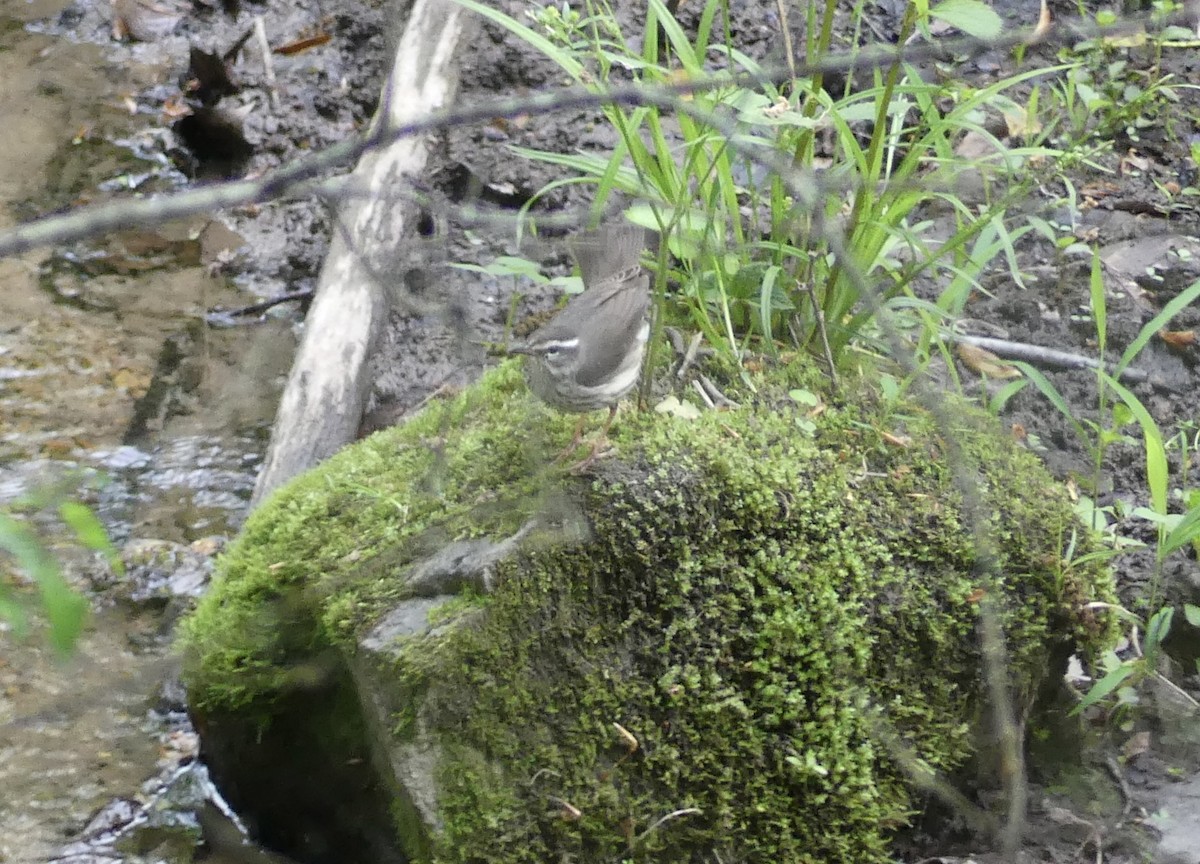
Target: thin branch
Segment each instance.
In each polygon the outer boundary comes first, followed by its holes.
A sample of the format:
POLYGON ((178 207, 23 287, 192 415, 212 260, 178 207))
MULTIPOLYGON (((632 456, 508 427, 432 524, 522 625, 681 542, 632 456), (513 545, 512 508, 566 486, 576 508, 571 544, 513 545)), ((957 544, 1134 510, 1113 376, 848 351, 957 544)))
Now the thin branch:
POLYGON ((240 322, 235 319, 241 318, 250 319, 254 316, 260 315, 277 305, 293 301, 310 302, 314 295, 314 289, 305 289, 275 296, 259 302, 232 309, 213 309, 206 313, 205 320, 210 326, 227 328, 255 322, 248 320, 240 322))
MULTIPOLYGON (((1105 370, 1111 374, 1118 368, 1113 364, 1104 364, 1096 359, 1073 353, 1031 344, 989 337, 963 335, 951 333, 946 337, 953 341, 974 346, 991 352, 1001 358, 1028 362, 1037 365, 1058 368, 1105 370)), ((1169 392, 1177 392, 1176 388, 1148 372, 1128 367, 1120 370, 1119 379, 1137 383, 1148 382, 1157 389, 1169 392)))
POLYGON ((257 15, 254 22, 254 32, 264 70, 264 74, 272 112, 276 114, 280 113, 280 100, 273 65, 272 54, 268 38, 266 33, 264 20, 262 15, 257 15))
MULTIPOLYGON (((679 109, 684 96, 732 85, 757 86, 764 75, 723 75, 704 80, 683 81, 663 86, 628 85, 597 92, 577 86, 550 93, 496 101, 439 112, 393 127, 376 123, 367 134, 336 145, 256 178, 214 185, 150 199, 112 202, 81 208, 64 215, 49 216, 0 232, 0 259, 44 246, 75 242, 104 233, 156 224, 201 213, 318 191, 307 184, 323 175, 354 162, 373 146, 445 128, 552 111, 595 109, 608 104, 652 105, 679 109)), ((853 67, 919 61, 951 53, 971 55, 1033 41, 1033 28, 1021 28, 992 41, 967 37, 906 46, 874 46, 854 51, 825 56, 816 62, 795 63, 796 76, 848 70, 853 67)), ((1145 28, 1150 21, 1131 18, 1108 27, 1057 24, 1041 41, 1059 41, 1101 35, 1118 35, 1145 28)), ((790 73, 785 64, 766 69, 766 77, 784 81, 790 73)))
POLYGON ((690 815, 697 815, 703 812, 699 808, 689 807, 670 812, 657 820, 648 828, 635 838, 634 845, 642 842, 653 832, 659 828, 668 821, 690 815))

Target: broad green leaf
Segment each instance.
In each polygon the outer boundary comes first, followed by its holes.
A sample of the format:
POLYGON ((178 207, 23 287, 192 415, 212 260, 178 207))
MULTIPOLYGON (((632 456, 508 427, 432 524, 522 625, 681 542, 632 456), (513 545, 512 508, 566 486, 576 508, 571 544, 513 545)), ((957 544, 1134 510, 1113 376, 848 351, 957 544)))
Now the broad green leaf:
POLYGON ((945 0, 929 9, 930 17, 941 20, 969 35, 979 39, 995 39, 1001 34, 1003 24, 1000 18, 992 8, 979 0, 945 0))
POLYGON ((91 508, 79 501, 67 501, 59 504, 59 515, 74 532, 79 542, 87 548, 103 553, 111 567, 119 574, 123 574, 123 565, 118 552, 112 543, 106 530, 91 508))
POLYGON ((1093 685, 1071 712, 1072 716, 1076 715, 1107 696, 1123 684, 1134 672, 1133 666, 1126 664, 1122 664, 1111 671, 1093 685))
POLYGON ((53 644, 64 653, 72 647, 81 630, 88 602, 70 587, 63 577, 56 562, 35 534, 26 526, 4 513, 0 513, 0 547, 8 551, 39 588, 43 608, 51 626, 50 637, 53 644))
POLYGON ((1169 634, 1174 612, 1173 607, 1168 606, 1161 609, 1153 615, 1148 623, 1144 643, 1144 655, 1151 668, 1155 667, 1157 654, 1163 642, 1169 634))
POLYGON ((1142 430, 1146 464, 1147 483, 1150 491, 1152 507, 1159 513, 1166 513, 1168 492, 1169 468, 1160 430, 1146 408, 1134 394, 1112 377, 1100 371, 1099 377, 1117 394, 1132 413, 1142 430))
POLYGON ((1200 507, 1194 507, 1173 527, 1169 531, 1163 540, 1160 549, 1160 555, 1164 557, 1189 544, 1194 544, 1200 541, 1200 507))

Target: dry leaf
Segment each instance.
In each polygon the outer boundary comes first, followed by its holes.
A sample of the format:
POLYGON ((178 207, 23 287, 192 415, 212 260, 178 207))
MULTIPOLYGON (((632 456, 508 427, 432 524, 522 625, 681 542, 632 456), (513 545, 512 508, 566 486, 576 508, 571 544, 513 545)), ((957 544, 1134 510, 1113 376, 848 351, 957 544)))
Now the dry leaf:
POLYGON ((1098 181, 1100 182, 1087 183, 1079 187, 1079 193, 1085 197, 1097 199, 1105 198, 1118 192, 1119 188, 1116 184, 1106 181, 1098 181))
POLYGON ((327 43, 331 40, 330 34, 325 32, 321 32, 308 37, 298 39, 280 46, 273 49, 274 53, 287 56, 301 53, 327 43))
POLYGON ((1122 746, 1122 753, 1126 761, 1146 752, 1150 749, 1151 737, 1149 731, 1140 731, 1130 736, 1122 746))
POLYGON ((1172 348, 1179 350, 1195 346, 1197 340, 1196 331, 1194 329, 1182 331, 1160 331, 1158 335, 1172 348))
POLYGON ((578 821, 582 815, 582 811, 578 808, 564 800, 556 798, 551 799, 560 806, 560 817, 566 821, 578 821))
POLYGON ((116 389, 128 391, 132 395, 140 398, 148 389, 152 376, 143 370, 135 370, 127 368, 121 368, 112 373, 112 383, 116 389))
POLYGON ((42 455, 53 459, 66 459, 73 453, 74 447, 73 442, 67 439, 55 438, 42 443, 41 448, 42 455))
POLYGON ((192 113, 192 108, 185 100, 181 93, 177 93, 170 96, 164 103, 162 109, 162 116, 164 123, 168 124, 192 113))
POLYGON ((1152 163, 1150 159, 1139 154, 1136 150, 1131 148, 1119 161, 1118 170, 1118 175, 1123 176, 1131 171, 1146 172, 1151 167, 1152 163))
POLYGON ((1020 377, 1021 373, 1013 366, 1004 362, 994 354, 976 346, 961 342, 956 349, 960 360, 969 368, 981 375, 996 379, 1008 379, 1020 377))
POLYGON ((882 431, 881 436, 885 442, 894 446, 902 448, 909 448, 912 444, 912 440, 910 436, 882 431))
POLYGON ((763 114, 770 119, 774 119, 780 116, 789 110, 791 106, 786 98, 780 96, 774 104, 768 107, 763 109, 763 114))
POLYGON ((1143 29, 1136 32, 1122 36, 1107 37, 1103 38, 1103 43, 1108 46, 1119 48, 1136 48, 1145 45, 1148 39, 1147 34, 1143 29))
POLYGON ((624 741, 626 747, 631 753, 637 750, 640 746, 637 738, 620 724, 613 721, 613 726, 624 741))
POLYGON ((690 403, 681 401, 675 395, 669 395, 654 407, 655 413, 668 414, 686 420, 695 420, 701 416, 701 410, 690 403))
POLYGON ((1015 105, 1005 105, 1001 110, 1005 120, 1009 136, 1015 138, 1024 138, 1035 135, 1041 131, 1042 125, 1036 117, 1031 117, 1024 106, 1015 105))
MULTIPOLYGON (((692 76, 686 69, 680 68, 670 72, 667 76, 665 83, 669 86, 676 85, 685 85, 691 81, 692 76)), ((693 95, 690 91, 678 93, 678 97, 682 101, 692 101, 693 95)))
POLYGON ((964 134, 955 147, 955 154, 962 159, 967 160, 978 159, 995 154, 997 150, 995 138, 976 130, 970 130, 964 134))

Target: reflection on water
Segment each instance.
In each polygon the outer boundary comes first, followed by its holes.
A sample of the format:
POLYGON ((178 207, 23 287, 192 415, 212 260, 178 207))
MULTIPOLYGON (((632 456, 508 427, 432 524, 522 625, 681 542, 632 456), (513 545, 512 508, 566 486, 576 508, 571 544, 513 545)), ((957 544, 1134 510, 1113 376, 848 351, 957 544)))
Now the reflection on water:
MULTIPOLYGON (((198 743, 185 715, 169 650, 173 621, 208 578, 212 558, 244 518, 282 375, 286 373, 294 341, 290 322, 280 319, 256 328, 214 331, 202 325, 205 311, 217 305, 238 306, 253 300, 221 273, 239 239, 208 216, 151 231, 122 233, 73 250, 42 250, 0 261, 0 505, 16 508, 63 561, 69 580, 91 600, 92 614, 74 657, 57 657, 37 632, 22 641, 0 627, 0 862, 100 861, 139 855, 174 861, 191 860, 200 827, 186 808, 209 795, 203 768, 194 764, 198 743), (68 498, 88 503, 126 557, 126 576, 117 579, 97 558, 76 548, 54 519, 38 513, 37 502, 68 498)), ((24 24, 60 13, 63 0, 0 0, 0 229, 60 208, 130 194, 131 178, 142 191, 175 182, 156 149, 141 146, 162 133, 157 119, 129 109, 138 92, 178 74, 150 44, 126 49, 122 63, 109 62, 102 48, 30 32, 24 24)), ((32 602, 31 588, 0 559, 0 581, 32 602)), ((108 0, 74 6, 107 16, 108 0)))

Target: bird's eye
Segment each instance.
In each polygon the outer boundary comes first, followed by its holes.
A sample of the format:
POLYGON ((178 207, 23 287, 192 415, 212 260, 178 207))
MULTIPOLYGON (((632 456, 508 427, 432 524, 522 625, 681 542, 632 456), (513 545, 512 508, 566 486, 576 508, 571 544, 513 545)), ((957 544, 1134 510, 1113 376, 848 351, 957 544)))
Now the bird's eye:
POLYGON ((553 345, 548 347, 544 351, 544 355, 549 357, 557 356, 561 351, 561 347, 553 345))

